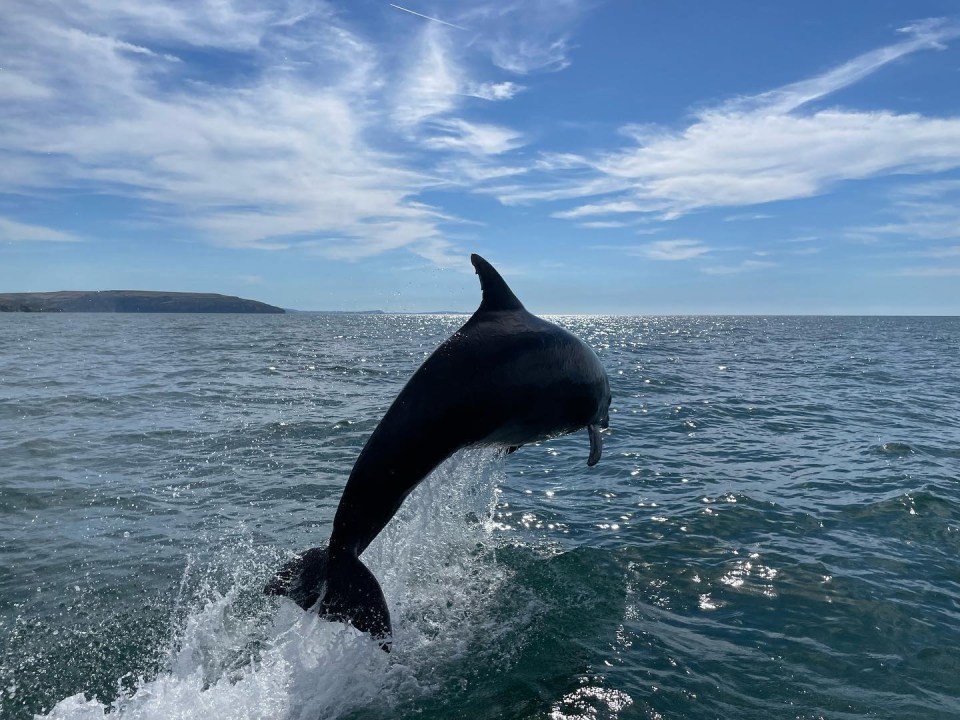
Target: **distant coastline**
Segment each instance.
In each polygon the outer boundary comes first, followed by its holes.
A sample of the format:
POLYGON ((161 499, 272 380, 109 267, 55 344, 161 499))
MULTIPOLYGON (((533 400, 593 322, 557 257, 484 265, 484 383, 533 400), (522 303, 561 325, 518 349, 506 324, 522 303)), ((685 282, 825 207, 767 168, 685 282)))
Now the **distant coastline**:
POLYGON ((81 312, 114 313, 247 313, 274 314, 285 313, 284 309, 253 300, 211 293, 117 290, 107 291, 70 291, 23 293, 0 293, 0 312, 32 312, 36 313, 81 312))

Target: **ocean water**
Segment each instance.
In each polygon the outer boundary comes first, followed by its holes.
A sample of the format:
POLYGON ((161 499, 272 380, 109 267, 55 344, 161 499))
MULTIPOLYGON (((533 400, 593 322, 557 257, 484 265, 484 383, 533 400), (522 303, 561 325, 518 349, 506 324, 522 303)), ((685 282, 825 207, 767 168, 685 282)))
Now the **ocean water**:
POLYGON ((721 718, 960 718, 960 318, 563 317, 556 319, 596 347, 613 381, 613 411, 601 464, 588 469, 586 432, 527 447, 506 458, 486 449, 459 453, 418 488, 363 559, 380 578, 395 621, 394 653, 387 655, 361 634, 259 593, 263 584, 291 553, 325 542, 343 483, 364 441, 409 375, 463 317, 294 314, 282 316, 128 315, 8 315, 0 317, 0 712, 2 718, 391 718, 540 718, 554 720, 721 718))

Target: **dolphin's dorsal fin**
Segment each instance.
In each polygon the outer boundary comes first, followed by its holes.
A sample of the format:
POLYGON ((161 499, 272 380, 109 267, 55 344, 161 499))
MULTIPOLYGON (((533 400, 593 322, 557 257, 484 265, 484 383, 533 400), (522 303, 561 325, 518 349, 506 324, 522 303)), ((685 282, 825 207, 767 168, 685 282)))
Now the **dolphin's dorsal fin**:
POLYGON ((471 261, 480 279, 482 294, 482 301, 477 312, 517 310, 523 310, 524 306, 514 294, 494 267, 482 257, 476 254, 471 254, 471 261))

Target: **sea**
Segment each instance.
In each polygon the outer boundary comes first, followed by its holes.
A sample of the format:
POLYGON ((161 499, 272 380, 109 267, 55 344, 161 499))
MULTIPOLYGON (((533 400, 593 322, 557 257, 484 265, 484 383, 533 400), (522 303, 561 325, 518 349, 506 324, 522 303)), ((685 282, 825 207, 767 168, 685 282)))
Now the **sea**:
POLYGON ((3 719, 177 718, 626 720, 925 719, 960 717, 960 319, 929 317, 553 317, 596 349, 611 378, 613 401, 602 461, 589 469, 586 431, 524 447, 512 455, 476 448, 457 453, 419 486, 362 559, 380 579, 394 620, 393 652, 384 654, 368 637, 260 591, 273 572, 297 552, 325 542, 345 480, 363 444, 410 375, 466 318, 447 315, 288 314, 280 315, 6 314, 0 318, 0 710, 3 719))

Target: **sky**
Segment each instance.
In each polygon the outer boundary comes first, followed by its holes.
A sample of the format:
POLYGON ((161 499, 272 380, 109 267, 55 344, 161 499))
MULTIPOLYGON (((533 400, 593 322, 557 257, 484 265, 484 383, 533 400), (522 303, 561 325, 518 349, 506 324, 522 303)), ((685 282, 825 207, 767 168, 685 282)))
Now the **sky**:
POLYGON ((302 310, 473 311, 480 299, 468 254, 478 252, 497 266, 529 310, 542 313, 690 314, 960 314, 960 6, 953 0, 872 0, 785 2, 594 0, 323 2, 308 0, 4 0, 0 5, 0 292, 127 289, 221 292, 302 310))

